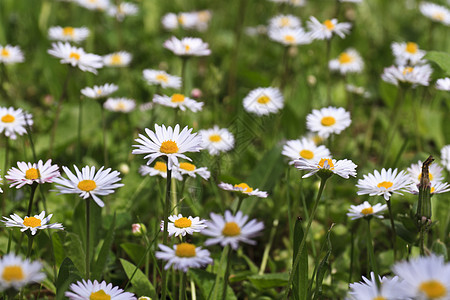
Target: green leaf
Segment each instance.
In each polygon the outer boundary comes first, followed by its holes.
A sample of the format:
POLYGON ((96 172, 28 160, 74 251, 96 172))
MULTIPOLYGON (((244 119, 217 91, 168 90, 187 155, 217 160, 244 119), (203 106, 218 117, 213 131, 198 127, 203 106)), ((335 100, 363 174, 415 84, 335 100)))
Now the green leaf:
POLYGON ((448 259, 448 253, 446 245, 441 241, 439 240, 435 240, 437 241, 434 241, 431 248, 433 253, 434 253, 440 256, 443 256, 445 261, 449 260, 448 259))
POLYGON ((142 271, 133 264, 123 259, 119 259, 128 278, 133 286, 134 292, 138 295, 146 295, 153 299, 157 299, 155 288, 149 280, 142 271))
MULTIPOLYGON (((211 297, 215 283, 216 275, 207 271, 199 269, 190 269, 188 272, 190 276, 199 287, 204 299, 208 299, 211 297)), ((226 293, 226 299, 228 300, 237 299, 231 287, 228 285, 226 293)), ((222 283, 220 283, 219 290, 220 291, 219 295, 219 299, 221 298, 222 290, 222 283)), ((214 300, 216 299, 211 299, 214 300)))
MULTIPOLYGON (((307 248, 305 242, 304 248, 302 253, 296 270, 292 270, 294 273, 292 292, 295 299, 303 300, 307 298, 308 292, 308 253, 307 248)), ((302 226, 302 220, 299 218, 297 218, 294 228, 294 249, 292 265, 293 264, 297 255, 301 242, 304 236, 304 232, 302 226)))
POLYGON ((56 282, 56 300, 64 299, 64 292, 68 289, 70 284, 77 281, 81 280, 79 272, 70 258, 66 257, 63 261, 59 270, 58 275, 56 282))
POLYGON ((80 237, 76 234, 68 232, 67 235, 66 241, 67 241, 64 246, 65 251, 67 255, 72 261, 78 270, 84 274, 86 266, 85 265, 85 251, 82 245, 82 243, 80 237))
MULTIPOLYGON (((145 247, 139 244, 133 243, 124 243, 120 244, 120 246, 127 254, 135 264, 139 263, 141 261, 142 257, 145 253, 145 247)), ((143 264, 143 261, 140 263, 143 264)), ((143 265, 139 266, 140 267, 143 265)))
POLYGON ((428 51, 424 58, 426 59, 434 62, 448 74, 450 74, 450 54, 449 54, 445 52, 432 51, 428 51))
POLYGON ((102 247, 99 252, 97 260, 94 265, 93 267, 92 274, 92 278, 100 280, 107 261, 108 255, 112 245, 114 239, 115 227, 115 214, 112 222, 110 227, 104 240, 102 247))
POLYGON ((267 289, 277 287, 282 287, 287 285, 289 278, 289 274, 287 273, 268 273, 270 274, 257 275, 253 275, 248 277, 248 278, 255 287, 259 289, 267 289))
POLYGON ((328 260, 332 250, 332 246, 330 238, 331 230, 333 228, 334 224, 333 224, 328 231, 326 237, 327 251, 324 258, 321 261, 318 267, 316 277, 316 286, 314 294, 314 299, 319 299, 319 298, 322 294, 322 283, 325 276, 325 274, 329 268, 329 264, 328 260))
POLYGON ((66 256, 66 254, 63 247, 63 240, 62 236, 66 234, 65 231, 57 231, 52 234, 53 252, 54 250, 55 264, 58 266, 62 264, 62 262, 66 256))
MULTIPOLYGON (((394 225, 396 230, 397 235, 405 241, 410 244, 414 244, 417 238, 417 232, 413 232, 409 230, 401 223, 397 221, 394 221, 394 225)), ((390 226, 390 221, 389 219, 385 219, 381 221, 387 226, 390 226)))

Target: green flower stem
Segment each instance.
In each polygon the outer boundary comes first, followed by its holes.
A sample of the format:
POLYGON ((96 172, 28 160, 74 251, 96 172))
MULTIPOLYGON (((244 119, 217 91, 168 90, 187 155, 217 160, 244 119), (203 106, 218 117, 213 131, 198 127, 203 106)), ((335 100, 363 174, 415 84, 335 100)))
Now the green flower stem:
POLYGON ((289 46, 285 46, 284 48, 282 62, 282 70, 280 86, 280 90, 283 91, 286 84, 288 80, 289 74, 289 51, 290 47, 289 46))
MULTIPOLYGON (((168 244, 168 234, 167 230, 168 226, 168 218, 170 206, 171 182, 172 184, 172 171, 171 169, 167 169, 166 187, 166 191, 164 207, 163 219, 164 223, 163 234, 163 244, 166 245, 168 244)), ((164 265, 162 265, 162 294, 161 299, 166 299, 166 294, 167 270, 164 269, 164 265)), ((168 167, 168 159, 166 159, 166 163, 168 167)))
POLYGON ((77 152, 76 161, 80 163, 81 163, 81 144, 82 126, 82 107, 83 101, 81 96, 79 99, 78 115, 78 119, 77 138, 77 152))
POLYGON ((188 58, 187 56, 182 56, 181 59, 182 59, 181 74, 182 80, 181 93, 186 96, 186 86, 187 88, 186 81, 186 73, 188 58))
POLYGON ((319 190, 310 216, 301 242, 291 271, 290 274, 288 283, 283 299, 288 299, 289 292, 291 288, 293 281, 295 271, 299 263, 302 252, 303 252, 307 237, 318 206, 323 191, 327 180, 330 177, 322 176, 321 179, 319 190))
MULTIPOLYGON (((369 260, 369 269, 374 272, 375 281, 376 281, 378 287, 380 287, 380 283, 378 275, 379 275, 377 264, 375 258, 373 246, 370 226, 370 222, 371 218, 369 216, 367 219, 366 217, 367 223, 367 249, 369 260)), ((371 272, 367 273, 370 274, 370 273, 371 272)))
POLYGON ((243 200, 245 196, 240 194, 239 193, 238 199, 238 203, 234 213, 234 215, 236 215, 240 208, 242 204, 243 200))
POLYGON ((86 241, 85 260, 86 276, 86 280, 90 280, 90 199, 88 198, 85 203, 86 203, 86 241))
POLYGON ((394 256, 394 262, 397 258, 396 243, 396 236, 397 236, 394 222, 392 210, 390 200, 387 201, 387 204, 389 212, 390 224, 391 222, 392 235, 391 240, 392 238, 392 245, 394 256))
POLYGON ((270 249, 273 243, 274 238, 279 222, 278 218, 273 221, 272 227, 270 233, 269 240, 265 247, 261 264, 259 272, 259 275, 263 275, 266 267, 269 255, 270 249))
POLYGON ((182 271, 180 273, 180 277, 179 294, 179 298, 180 300, 184 300, 185 299, 186 287, 186 273, 182 271))
POLYGON ((326 44, 326 51, 324 71, 325 70, 327 71, 326 78, 327 85, 326 90, 326 97, 327 105, 330 105, 331 103, 331 71, 328 66, 328 62, 330 61, 331 49, 331 40, 333 38, 327 39, 326 44))
POLYGON ((196 296, 196 289, 195 284, 192 278, 190 281, 191 294, 191 298, 192 300, 196 300, 197 299, 196 296))
POLYGON ((220 260, 218 265, 218 269, 216 275, 214 286, 213 295, 212 299, 218 299, 218 297, 219 283, 223 273, 222 268, 224 261, 228 256, 229 252, 231 252, 231 249, 229 245, 226 245, 222 252, 220 260))
POLYGON ((30 217, 31 217, 32 211, 33 202, 36 189, 38 187, 38 183, 37 182, 33 182, 33 183, 30 187, 31 190, 30 195, 29 203, 27 212, 27 216, 30 217))
POLYGON ((12 235, 13 231, 11 230, 9 230, 8 239, 8 241, 6 253, 8 254, 10 252, 12 239, 12 235))
POLYGON ((29 258, 31 255, 33 243, 34 237, 35 236, 30 233, 26 234, 28 235, 28 243, 27 256, 25 257, 29 258))
POLYGON ((227 263, 224 278, 223 288, 222 293, 222 298, 220 299, 225 300, 226 298, 227 290, 229 278, 230 272, 230 267, 231 257, 233 252, 231 247, 229 247, 228 252, 227 259, 227 263))
POLYGON ((104 163, 105 167, 109 165, 108 156, 107 145, 106 126, 106 121, 105 110, 103 104, 104 103, 103 100, 101 104, 100 102, 101 110, 102 125, 103 137, 103 151, 104 163))
POLYGON ((176 184, 176 180, 173 176, 171 179, 172 183, 171 184, 171 197, 172 205, 171 205, 169 214, 173 213, 174 214, 178 214, 178 208, 179 204, 177 200, 176 184))

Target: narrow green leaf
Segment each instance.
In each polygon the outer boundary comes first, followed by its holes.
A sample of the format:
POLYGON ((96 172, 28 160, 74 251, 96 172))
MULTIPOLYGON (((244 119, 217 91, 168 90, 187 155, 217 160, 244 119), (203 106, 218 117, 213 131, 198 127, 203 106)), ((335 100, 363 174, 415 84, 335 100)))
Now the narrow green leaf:
POLYGON ((259 289, 267 289, 277 287, 282 287, 287 285, 289 278, 289 274, 285 273, 268 273, 270 274, 257 275, 253 275, 248 277, 248 278, 255 287, 259 289))
POLYGON ((113 220, 113 221, 107 233, 102 246, 98 255, 97 261, 95 263, 93 267, 92 274, 92 278, 99 280, 101 279, 103 271, 104 271, 106 264, 109 252, 111 248, 114 239, 115 229, 115 214, 113 220))
POLYGON ((120 244, 120 246, 127 254, 135 264, 137 264, 141 261, 142 261, 141 265, 138 267, 142 267, 144 261, 142 259, 145 253, 146 248, 143 246, 139 244, 133 243, 124 243, 120 244))
MULTIPOLYGON (((306 243, 302 253, 296 270, 292 270, 294 274, 293 284, 292 291, 294 299, 299 300, 303 300, 307 298, 308 292, 308 253, 306 243)), ((293 264, 297 255, 302 240, 304 236, 304 232, 302 226, 302 220, 299 218, 297 218, 294 228, 294 252, 292 265, 293 264)))
POLYGON ((146 295, 153 299, 157 299, 156 291, 154 287, 147 277, 146 277, 144 273, 133 264, 123 259, 119 259, 125 272, 133 287, 134 291, 137 295, 146 295))
POLYGON ((319 264, 317 271, 316 278, 316 285, 314 295, 314 299, 318 299, 321 297, 322 293, 322 283, 326 273, 329 268, 329 264, 328 260, 332 250, 332 246, 330 238, 331 232, 332 227, 333 228, 334 224, 333 224, 328 231, 326 237, 327 251, 324 257, 319 264))
POLYGON ((58 275, 56 282, 56 300, 64 299, 64 292, 68 289, 70 284, 77 281, 81 280, 79 272, 70 258, 66 257, 63 261, 59 270, 58 275))
MULTIPOLYGON (((216 275, 207 271, 199 269, 190 269, 188 272, 189 275, 199 287, 201 293, 205 299, 217 300, 215 299, 209 298, 211 294, 214 287, 216 275)), ((237 299, 231 287, 228 285, 226 293, 226 299, 229 300, 237 299)), ((219 282, 219 290, 222 291, 223 282, 219 282)), ((219 299, 222 297, 220 292, 219 299)))

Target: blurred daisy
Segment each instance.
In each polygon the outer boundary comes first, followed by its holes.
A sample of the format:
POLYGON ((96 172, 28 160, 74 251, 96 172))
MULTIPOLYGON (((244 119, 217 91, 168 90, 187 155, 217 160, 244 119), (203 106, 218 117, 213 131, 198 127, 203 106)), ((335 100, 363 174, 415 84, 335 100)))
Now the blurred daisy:
POLYGON ((161 22, 164 28, 165 29, 170 31, 173 30, 177 29, 179 25, 178 18, 177 14, 173 13, 168 13, 162 17, 161 22))
POLYGON ((233 135, 228 129, 224 128, 219 128, 216 124, 213 128, 204 130, 200 130, 199 133, 202 138, 202 147, 208 150, 210 155, 217 155, 223 152, 227 152, 234 148, 234 142, 235 140, 233 135))
POLYGON ((244 30, 246 34, 246 35, 251 36, 266 35, 268 31, 267 27, 263 25, 257 25, 259 26, 251 27, 245 27, 244 30))
POLYGON ((349 284, 350 290, 346 299, 351 300, 380 300, 409 299, 409 293, 405 284, 396 276, 392 278, 384 277, 382 278, 379 276, 380 287, 378 287, 376 282, 374 273, 372 271, 370 279, 362 277, 363 281, 349 284))
MULTIPOLYGON (((159 161, 157 161, 154 165, 153 167, 148 167, 150 166, 144 165, 140 166, 139 171, 139 173, 143 176, 149 175, 150 176, 154 176, 158 175, 166 179, 167 177, 167 164, 163 162, 159 161)), ((179 173, 177 169, 173 169, 172 172, 171 176, 176 179, 180 181, 184 180, 183 179, 182 175, 179 173)))
POLYGON ((304 138, 297 140, 291 140, 287 141, 283 147, 282 154, 292 160, 288 164, 294 164, 294 160, 301 158, 305 159, 309 161, 314 161, 319 160, 324 157, 331 157, 330 151, 326 147, 322 145, 318 146, 310 139, 306 138, 304 138))
POLYGON ((371 95, 368 91, 366 91, 364 87, 356 86, 351 84, 347 84, 345 87, 348 92, 353 93, 357 95, 359 95, 365 98, 369 98, 371 95))
POLYGON ((119 112, 128 113, 134 110, 136 106, 135 100, 126 98, 109 98, 103 105, 105 109, 110 110, 108 111, 119 112))
POLYGON ((408 83, 413 85, 414 88, 417 85, 428 86, 432 72, 432 68, 427 64, 423 65, 417 66, 392 66, 385 68, 381 76, 382 80, 397 86, 401 83, 408 83))
POLYGON ((118 287, 114 286, 111 283, 107 284, 104 280, 100 283, 96 280, 93 282, 90 280, 85 281, 84 278, 82 281, 78 281, 74 283, 70 284, 70 290, 65 292, 65 297, 67 297, 71 300, 80 300, 89 299, 102 300, 106 299, 111 300, 136 300, 136 297, 131 292, 126 292, 118 287))
POLYGON ((444 167, 449 171, 450 171, 450 145, 445 145, 441 150, 441 161, 444 167))
POLYGON ((424 57, 427 51, 420 50, 417 44, 413 42, 404 42, 398 43, 394 42, 391 46, 394 55, 396 59, 396 65, 412 65, 421 64, 425 63, 424 57))
POLYGON ((113 53, 103 56, 103 61, 105 66, 114 67, 124 67, 129 65, 131 61, 132 57, 132 55, 128 52, 124 51, 121 51, 113 53))
POLYGON ((319 110, 314 109, 307 117, 307 129, 313 132, 317 132, 320 137, 326 138, 333 134, 339 134, 345 129, 350 126, 351 122, 350 113, 345 110, 345 109, 340 107, 338 108, 330 106, 319 110))
POLYGON ((46 276, 41 270, 43 266, 41 263, 36 261, 32 262, 27 259, 23 260, 18 256, 12 253, 4 255, 0 260, 0 291, 3 291, 12 288, 19 290, 24 286, 31 283, 38 283, 44 280, 46 276))
POLYGON ((347 49, 346 51, 341 53, 337 59, 334 59, 329 62, 329 68, 334 71, 339 71, 343 75, 350 73, 361 73, 364 67, 364 63, 361 57, 357 51, 353 49, 347 49))
POLYGON ((244 98, 243 103, 244 109, 248 112, 257 114, 259 116, 268 115, 271 113, 275 113, 282 109, 284 105, 284 99, 279 89, 270 87, 268 88, 258 88, 253 90, 244 98))
POLYGON ((44 164, 42 160, 39 160, 37 164, 35 163, 17 162, 18 168, 13 167, 9 169, 7 175, 4 177, 11 183, 10 187, 20 188, 27 184, 31 185, 36 182, 37 184, 49 183, 53 182, 53 178, 59 177, 60 175, 58 168, 58 165, 52 165, 52 160, 48 159, 44 164))
POLYGON ((93 88, 89 87, 87 87, 81 90, 81 93, 85 96, 89 98, 95 99, 104 98, 108 96, 118 90, 118 86, 114 84, 105 84, 97 87, 96 84, 93 88))
POLYGON ((240 193, 249 196, 256 196, 260 198, 267 198, 268 194, 268 193, 264 191, 260 191, 259 189, 254 189, 250 187, 249 186, 249 185, 245 183, 241 183, 233 185, 228 183, 221 182, 221 183, 217 185, 222 189, 229 191, 239 192, 240 193))
POLYGON ((351 205, 348 214, 347 212, 347 216, 351 217, 351 220, 368 217, 374 217, 382 219, 383 217, 384 216, 378 214, 387 209, 387 205, 378 203, 373 206, 367 201, 366 200, 363 204, 357 205, 351 205))
POLYGON ((343 160, 337 160, 329 158, 322 158, 319 160, 311 161, 301 158, 294 161, 295 167, 300 170, 309 171, 301 178, 306 178, 311 176, 319 172, 331 172, 340 176, 347 179, 351 176, 356 177, 356 169, 357 165, 350 160, 345 159, 343 160))
POLYGON ((293 28, 289 27, 269 27, 268 31, 268 35, 271 40, 278 42, 286 46, 310 44, 312 41, 310 34, 305 32, 301 27, 297 27, 293 28))
POLYGON ((210 213, 211 221, 206 221, 207 228, 200 233, 213 238, 206 239, 205 244, 207 246, 217 244, 219 244, 223 247, 230 245, 232 249, 237 250, 240 242, 254 245, 257 243, 250 238, 252 238, 260 234, 264 228, 263 222, 258 222, 255 218, 248 222, 248 216, 239 211, 238 211, 234 217, 228 209, 223 216, 212 213, 210 213))
POLYGON ((411 179, 409 175, 404 171, 400 171, 399 173, 397 169, 392 170, 390 167, 387 171, 383 168, 380 172, 375 169, 373 174, 363 175, 363 179, 359 179, 356 186, 358 189, 357 195, 361 195, 368 194, 371 196, 382 195, 386 201, 389 201, 392 194, 394 193, 402 195, 401 191, 406 191, 407 187, 411 184, 411 179))
POLYGON ((332 37, 333 33, 337 35, 342 38, 349 33, 352 26, 350 23, 338 23, 337 19, 327 19, 322 23, 318 21, 315 17, 311 16, 309 21, 307 21, 307 26, 310 31, 311 38, 320 40, 329 39, 332 37))
POLYGON ((14 140, 17 138, 17 134, 22 135, 27 132, 26 128, 27 122, 30 127, 33 123, 33 120, 31 118, 31 114, 26 113, 20 108, 16 110, 12 107, 7 108, 5 107, 0 107, 0 133, 4 132, 5 136, 10 138, 14 140))
POLYGON ((208 43, 203 42, 200 38, 195 38, 189 37, 183 38, 180 40, 175 37, 171 37, 171 38, 164 42, 163 46, 167 49, 171 51, 176 55, 181 56, 207 56, 211 54, 208 43))
MULTIPOLYGON (((438 194, 448 192, 450 191, 450 186, 447 182, 433 181, 431 183, 430 190, 430 194, 438 194)), ((416 183, 411 183, 409 187, 408 188, 408 192, 415 195, 419 194, 419 185, 416 183)))
POLYGON ((169 74, 164 71, 158 70, 147 69, 143 71, 144 80, 145 79, 149 85, 159 85, 163 88, 170 88, 179 89, 181 86, 181 77, 175 76, 169 74))
POLYGON ((117 171, 111 171, 111 167, 105 170, 102 166, 96 173, 94 165, 93 167, 86 166, 80 171, 74 164, 75 174, 72 173, 69 168, 62 166, 63 170, 69 179, 61 177, 53 179, 60 194, 79 194, 80 198, 87 199, 91 197, 100 207, 104 207, 104 203, 98 196, 104 196, 113 193, 115 189, 123 186, 123 183, 117 183, 121 180, 119 176, 121 174, 117 171))
POLYGON ((212 16, 211 11, 207 10, 203 10, 195 12, 196 16, 196 23, 195 28, 200 31, 204 31, 208 28, 210 20, 211 20, 212 16))
POLYGON ((57 229, 64 230, 63 226, 59 223, 47 224, 50 220, 53 215, 52 213, 45 218, 45 211, 43 211, 38 215, 30 217, 26 216, 23 220, 19 215, 15 214, 10 215, 10 218, 2 217, 6 220, 1 220, 5 225, 7 227, 21 227, 20 232, 24 232, 29 229, 32 235, 35 235, 37 232, 37 230, 50 229, 57 229))
POLYGON ((443 6, 438 5, 434 3, 428 2, 422 2, 419 6, 420 12, 425 16, 433 21, 441 23, 449 27, 450 23, 450 10, 443 6))
POLYGON ((450 91, 450 78, 448 77, 445 78, 437 79, 436 84, 436 89, 446 91, 450 91))
POLYGON ((123 19, 127 16, 133 16, 137 14, 138 12, 138 6, 132 3, 128 2, 123 2, 118 5, 111 5, 108 10, 108 14, 111 16, 115 17, 118 21, 123 21, 123 19))
MULTIPOLYGON (((2 185, 3 184, 3 180, 0 176, 0 185, 2 185)), ((3 191, 0 187, 0 193, 3 193, 3 191)))
POLYGON ((210 176, 210 171, 208 171, 207 167, 204 167, 198 168, 193 164, 186 162, 182 162, 177 166, 176 167, 177 171, 181 173, 183 175, 188 175, 195 178, 197 175, 201 177, 206 180, 208 180, 210 176))
POLYGON ((110 7, 110 0, 72 0, 77 3, 81 6, 90 10, 94 10, 105 11, 110 7))
POLYGON ((84 27, 79 28, 69 27, 54 26, 49 28, 48 33, 50 39, 53 40, 68 42, 74 42, 78 43, 83 41, 89 36, 90 32, 88 28, 84 27))
MULTIPOLYGON (((419 184, 421 179, 423 162, 420 159, 417 164, 412 164, 407 170, 407 171, 411 177, 412 181, 416 184, 419 184)), ((437 164, 431 164, 429 168, 429 178, 431 182, 438 182, 444 180, 444 176, 442 174, 443 168, 437 164)))
MULTIPOLYGON (((196 232, 200 232, 207 227, 205 224, 206 220, 201 219, 198 217, 194 218, 190 216, 187 218, 182 216, 182 213, 177 215, 173 215, 168 217, 169 222, 168 223, 168 228, 167 228, 169 236, 175 235, 175 237, 180 235, 185 236, 187 234, 191 235, 196 232)), ((164 221, 161 221, 161 231, 164 227, 164 221)))
POLYGON ((167 263, 163 269, 168 270, 172 265, 175 270, 182 270, 183 272, 187 272, 189 268, 200 268, 213 263, 213 259, 210 257, 210 253, 208 250, 197 247, 193 244, 187 243, 182 243, 175 245, 171 248, 162 244, 158 245, 161 251, 156 251, 155 256, 159 259, 167 261, 167 263))
POLYGON ((14 46, 8 45, 4 46, 0 45, 0 63, 8 64, 19 63, 24 61, 24 56, 19 46, 14 46))
POLYGON ((301 27, 301 23, 299 18, 295 16, 291 15, 277 15, 269 20, 269 27, 274 28, 296 28, 301 27))
POLYGON ((64 64, 69 64, 74 67, 77 67, 83 71, 87 71, 96 74, 98 69, 103 67, 102 57, 91 53, 87 53, 81 48, 73 47, 67 42, 64 43, 60 42, 52 43, 52 48, 47 51, 51 55, 61 59, 60 62, 64 64))
POLYGON ((132 151, 133 154, 148 154, 143 158, 148 160, 147 165, 151 164, 155 159, 161 156, 167 157, 168 161, 168 169, 171 170, 174 165, 178 165, 178 158, 182 158, 191 161, 191 159, 182 153, 189 152, 197 152, 202 149, 201 145, 202 139, 197 133, 191 133, 193 129, 188 129, 187 125, 180 133, 180 126, 177 124, 174 129, 171 126, 165 127, 165 125, 160 126, 155 123, 155 132, 147 128, 145 130, 149 138, 139 133, 139 138, 134 140, 140 144, 132 146, 137 148, 132 151))
POLYGON ((450 264, 444 262, 444 258, 441 256, 436 256, 433 252, 430 256, 426 256, 413 258, 408 261, 404 261, 395 263, 392 269, 395 274, 404 280, 406 287, 410 294, 409 296, 414 299, 450 299, 450 264))
POLYGON ((183 111, 185 111, 188 107, 192 112, 196 112, 201 111, 204 103, 202 102, 198 102, 185 96, 181 94, 176 93, 171 96, 161 95, 154 95, 153 102, 166 106, 174 108, 178 108, 183 111))

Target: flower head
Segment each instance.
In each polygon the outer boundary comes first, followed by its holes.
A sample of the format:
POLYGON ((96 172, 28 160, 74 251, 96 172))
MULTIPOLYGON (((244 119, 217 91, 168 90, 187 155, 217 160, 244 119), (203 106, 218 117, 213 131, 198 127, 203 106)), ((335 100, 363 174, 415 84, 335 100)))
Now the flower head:
POLYGON ((307 117, 307 129, 313 132, 317 132, 320 137, 325 138, 329 137, 332 133, 338 134, 351 125, 350 113, 345 110, 345 109, 340 107, 338 108, 330 106, 331 107, 326 107, 319 110, 314 109, 307 117))
POLYGON ((419 6, 420 12, 425 16, 435 22, 441 23, 447 26, 450 26, 450 10, 443 6, 434 3, 428 2, 422 2, 419 6))
POLYGON ((83 41, 89 36, 90 32, 88 28, 84 27, 78 28, 72 27, 66 26, 68 27, 55 26, 49 28, 48 33, 50 39, 53 40, 68 42, 74 42, 78 43, 83 41))
POLYGON ((89 98, 95 99, 104 98, 108 96, 118 90, 118 86, 114 84, 106 84, 99 86, 95 85, 93 88, 89 87, 87 87, 81 90, 81 93, 85 96, 89 98))
POLYGON ((378 287, 376 282, 374 273, 372 271, 370 279, 362 276, 363 281, 352 283, 349 286, 350 288, 348 300, 374 300, 378 299, 380 300, 384 299, 388 300, 393 299, 410 299, 406 296, 410 293, 408 293, 406 285, 396 276, 392 278, 385 277, 381 278, 379 276, 380 287, 378 287))
POLYGON ((210 171, 208 171, 207 167, 201 167, 199 168, 195 165, 191 163, 185 162, 181 162, 173 169, 176 169, 180 174, 184 175, 188 175, 195 178, 198 175, 203 178, 203 179, 208 180, 210 176, 210 171))
POLYGON ((223 152, 227 152, 234 148, 234 144, 235 140, 233 135, 228 129, 224 128, 219 128, 216 124, 213 128, 204 130, 200 130, 199 132, 202 138, 202 147, 206 148, 210 155, 217 155, 223 152))
POLYGON ((414 66, 392 66, 385 68, 381 77, 383 81, 390 83, 397 86, 401 83, 406 83, 411 84, 413 88, 418 85, 427 86, 429 85, 430 79, 432 72, 431 67, 427 64, 412 67, 414 66))
POLYGON ((156 251, 155 256, 159 259, 167 261, 167 263, 164 268, 166 270, 172 266, 176 270, 182 270, 183 272, 187 272, 189 268, 200 268, 209 264, 213 264, 213 261, 208 250, 197 247, 193 244, 187 243, 182 243, 175 245, 171 248, 162 244, 158 245, 161 251, 156 251))
POLYGON ((351 205, 348 214, 347 212, 347 216, 351 217, 351 221, 356 219, 370 217, 383 218, 383 216, 378 214, 379 213, 387 209, 387 205, 378 203, 373 206, 368 202, 366 200, 364 203, 356 206, 355 205, 351 205))
POLYGON ((436 84, 436 89, 444 91, 450 91, 450 77, 445 77, 447 78, 443 78, 437 79, 436 84))
MULTIPOLYGON (((191 235, 195 232, 200 232, 207 227, 205 224, 206 220, 201 219, 198 217, 193 218, 192 215, 186 218, 181 214, 173 215, 168 217, 169 222, 167 228, 169 236, 175 235, 175 237, 180 235, 184 236, 187 234, 191 235)), ((164 221, 161 221, 161 230, 165 229, 164 228, 164 221)))
MULTIPOLYGON (((417 164, 412 164, 407 170, 407 171, 411 177, 412 181, 416 184, 419 184, 422 174, 422 167, 423 163, 420 159, 417 164)), ((432 182, 437 182, 441 181, 445 178, 442 174, 443 168, 437 164, 431 164, 429 167, 429 180, 432 182)))
POLYGON ((256 196, 260 198, 267 198, 268 194, 268 193, 264 191, 260 191, 259 189, 250 187, 249 185, 245 183, 241 183, 233 185, 228 183, 226 183, 222 182, 217 185, 224 190, 238 192, 244 195, 249 196, 256 196))
POLYGON ((450 145, 445 145, 441 150, 441 161, 445 168, 449 171, 450 171, 450 145))
POLYGON ((22 135, 27 132, 26 127, 28 122, 29 127, 33 124, 33 120, 31 118, 31 114, 25 112, 21 109, 15 109, 12 107, 7 108, 5 107, 0 107, 0 133, 4 132, 5 136, 10 138, 14 140, 18 137, 16 134, 22 135))
POLYGON ((108 12, 109 15, 114 17, 119 21, 123 21, 123 19, 127 16, 133 16, 137 14, 138 12, 138 6, 133 3, 127 2, 122 2, 118 5, 113 5, 109 7, 108 12))
POLYGON ((19 46, 14 46, 8 45, 4 46, 0 45, 0 63, 8 64, 19 63, 24 61, 24 56, 19 46))
POLYGON ((37 232, 37 230, 50 229, 57 229, 64 230, 62 224, 58 223, 48 224, 53 214, 49 214, 46 218, 45 215, 45 211, 43 211, 38 215, 28 217, 27 215, 23 220, 19 215, 15 214, 10 215, 10 218, 2 217, 6 220, 1 220, 5 225, 7 227, 20 227, 21 233, 29 229, 32 235, 35 235, 37 232))
POLYGON ((24 260, 18 256, 12 253, 10 253, 3 256, 0 260, 0 291, 3 291, 7 289, 12 288, 19 290, 24 286, 30 283, 43 281, 46 277, 44 273, 41 272, 42 267, 41 263, 36 261, 32 262, 27 259, 24 260))
POLYGON ((282 95, 280 90, 276 88, 268 87, 270 88, 258 88, 253 90, 244 98, 243 103, 244 109, 248 112, 254 113, 259 116, 268 115, 271 113, 276 113, 283 108, 284 104, 284 99, 282 95))
POLYGON ((306 44, 310 44, 312 41, 310 34, 305 32, 302 27, 269 27, 268 31, 268 35, 270 39, 286 46, 302 45, 306 44))
POLYGON ((401 191, 405 191, 407 187, 411 184, 411 179, 409 175, 404 171, 400 171, 399 173, 397 169, 392 170, 390 167, 387 171, 383 168, 380 172, 375 169, 373 174, 363 175, 363 179, 359 179, 356 186, 358 190, 357 194, 360 195, 368 194, 371 196, 379 195, 383 195, 386 201, 390 200, 391 194, 396 193, 402 195, 401 191))
POLYGON ((357 51, 353 49, 347 49, 339 55, 337 59, 334 59, 329 62, 329 68, 334 71, 339 71, 343 75, 350 73, 361 73, 364 67, 364 63, 361 57, 357 51))
POLYGON ((147 69, 143 71, 143 74, 144 78, 149 85, 159 85, 163 88, 170 88, 179 89, 181 86, 181 78, 177 76, 174 76, 169 74, 164 71, 158 70, 147 69))
POLYGON ((108 111, 119 112, 128 113, 134 110, 136 106, 136 103, 134 99, 122 98, 109 98, 103 105, 105 109, 110 110, 108 111))
POLYGON ((319 172, 322 172, 317 175, 324 174, 328 176, 335 174, 347 179, 351 176, 356 177, 356 169, 357 165, 350 160, 345 159, 343 160, 337 160, 329 158, 322 158, 319 160, 311 161, 301 158, 294 161, 294 165, 297 169, 302 170, 308 171, 309 172, 301 177, 303 178, 307 178, 319 172))
POLYGON ((164 47, 171 51, 176 55, 181 56, 207 56, 211 54, 208 44, 204 42, 199 38, 195 38, 189 37, 183 38, 180 40, 175 37, 171 37, 170 39, 164 42, 164 47))
MULTIPOLYGON (((431 181, 430 186, 430 194, 438 194, 448 192, 450 191, 450 184, 446 182, 435 181, 431 181)), ((412 194, 416 195, 419 194, 419 184, 418 184, 414 182, 409 185, 409 186, 407 191, 412 194)))
MULTIPOLYGON (((167 164, 161 161, 156 161, 153 167, 148 166, 146 165, 142 165, 139 169, 139 173, 143 176, 148 176, 146 175, 152 176, 156 176, 158 175, 166 179, 167 177, 167 164)), ((176 179, 182 182, 183 178, 179 171, 175 168, 174 169, 173 167, 171 176, 176 179)))
POLYGON ((350 32, 351 27, 352 27, 350 23, 338 23, 337 19, 328 19, 321 23, 315 17, 311 16, 309 21, 307 21, 307 26, 310 31, 311 38, 320 40, 329 39, 335 34, 342 38, 344 38, 346 34, 350 32))
POLYGON ((425 63, 424 57, 427 52, 423 50, 420 50, 418 45, 413 42, 404 42, 398 43, 394 42, 391 46, 394 55, 396 59, 396 65, 414 65, 421 64, 425 63))
POLYGON ((39 160, 37 164, 35 163, 18 162, 17 164, 18 168, 12 167, 8 172, 5 178, 9 180, 11 183, 10 187, 20 188, 26 184, 31 185, 36 182, 40 184, 53 182, 53 178, 59 177, 60 175, 58 168, 58 165, 51 165, 52 160, 48 159, 44 164, 42 160, 39 160))
POLYGON ((295 16, 291 15, 278 15, 274 17, 272 17, 269 21, 269 27, 274 28, 297 28, 301 27, 301 22, 299 18, 295 16))
POLYGON ((110 0, 71 0, 77 3, 81 6, 87 9, 92 10, 104 11, 108 9, 109 6, 110 8, 110 0))
POLYGON ((70 285, 70 291, 65 292, 65 296, 72 300, 90 299, 101 300, 105 299, 112 300, 137 300, 133 293, 127 292, 123 292, 125 291, 111 284, 112 283, 107 284, 104 280, 100 283, 96 280, 93 282, 90 280, 85 281, 84 279, 81 281, 79 281, 70 285))
POLYGON ((315 161, 319 160, 324 157, 331 157, 330 151, 326 147, 322 145, 318 146, 310 139, 306 138, 304 138, 297 140, 291 140, 287 141, 283 147, 282 154, 292 160, 288 163, 293 165, 295 160, 301 158, 305 159, 309 161, 315 161))
POLYGON ((124 51, 121 51, 113 53, 103 56, 103 62, 105 66, 114 67, 124 67, 129 65, 131 61, 132 57, 132 55, 128 52, 124 51))
POLYGON ((178 108, 183 111, 185 111, 187 107, 188 108, 193 112, 197 112, 202 110, 204 102, 198 102, 183 95, 183 94, 176 93, 171 96, 162 95, 158 95, 156 94, 153 99, 153 102, 166 106, 174 108, 178 108))
POLYGON ((67 42, 64 43, 60 42, 52 43, 52 48, 47 51, 51 55, 61 59, 60 62, 63 64, 69 64, 74 67, 77 67, 83 71, 93 72, 91 73, 97 74, 97 70, 103 67, 102 57, 95 54, 87 53, 81 48, 73 47, 67 42))

